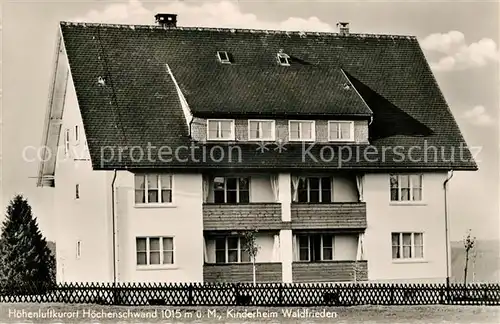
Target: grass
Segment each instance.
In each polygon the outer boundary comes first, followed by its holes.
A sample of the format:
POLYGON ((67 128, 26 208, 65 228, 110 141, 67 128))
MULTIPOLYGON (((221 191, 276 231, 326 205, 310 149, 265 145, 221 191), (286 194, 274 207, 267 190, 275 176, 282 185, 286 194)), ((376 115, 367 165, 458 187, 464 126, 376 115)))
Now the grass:
POLYGON ((225 307, 138 307, 55 304, 0 304, 0 323, 362 323, 366 322, 373 323, 500 323, 500 308, 489 306, 366 306, 344 307, 306 308, 225 307), (306 309, 311 314, 318 311, 320 316, 331 316, 315 318, 311 317, 301 318, 293 317, 293 311, 301 311, 303 315, 306 309), (66 318, 43 318, 27 317, 37 314, 61 314, 66 311, 66 318), (116 318, 121 315, 134 314, 138 316, 145 316, 149 313, 150 318, 116 318), (111 314, 106 318, 88 317, 91 314, 111 314), (254 314, 255 318, 248 318, 248 314, 254 314), (24 317, 14 317, 14 312, 24 317), (247 318, 242 318, 243 314, 247 314, 247 318), (157 318, 151 318, 155 313, 157 318), (73 317, 69 318, 70 312, 73 317))

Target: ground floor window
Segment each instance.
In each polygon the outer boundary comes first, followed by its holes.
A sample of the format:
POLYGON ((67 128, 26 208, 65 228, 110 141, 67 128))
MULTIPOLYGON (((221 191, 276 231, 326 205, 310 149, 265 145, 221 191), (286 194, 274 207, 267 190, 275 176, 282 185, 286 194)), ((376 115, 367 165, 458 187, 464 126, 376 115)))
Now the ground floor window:
POLYGON ((392 233, 392 259, 420 259, 424 257, 423 254, 424 250, 423 241, 423 233, 404 232, 400 233, 392 233))
POLYGON ((136 253, 137 265, 151 265, 174 264, 174 246, 173 237, 136 237, 136 253))
POLYGON ((215 263, 231 263, 250 262, 250 257, 248 252, 244 249, 245 242, 243 237, 235 236, 228 236, 224 237, 219 237, 215 238, 215 263))
POLYGON ((300 261, 307 261, 311 262, 320 261, 328 261, 333 260, 334 256, 334 236, 331 234, 310 234, 306 235, 297 235, 298 259, 300 261))

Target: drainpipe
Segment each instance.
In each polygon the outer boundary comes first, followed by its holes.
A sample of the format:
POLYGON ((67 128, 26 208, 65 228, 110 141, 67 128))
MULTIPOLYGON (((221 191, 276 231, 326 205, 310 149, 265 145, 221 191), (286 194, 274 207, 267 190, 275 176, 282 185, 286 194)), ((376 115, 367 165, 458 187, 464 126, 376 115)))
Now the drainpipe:
POLYGON ((449 171, 447 179, 444 181, 443 186, 444 190, 445 218, 445 231, 446 243, 445 241, 446 249, 446 285, 448 289, 450 286, 450 250, 449 243, 450 245, 449 234, 449 225, 448 212, 447 189, 447 185, 453 176, 453 170, 452 170, 450 171, 449 171))
POLYGON ((115 213, 115 183, 117 175, 117 171, 115 168, 112 182, 111 187, 111 199, 112 207, 111 205, 112 223, 112 242, 113 246, 112 246, 113 268, 113 282, 115 285, 117 281, 116 260, 116 234, 115 213))

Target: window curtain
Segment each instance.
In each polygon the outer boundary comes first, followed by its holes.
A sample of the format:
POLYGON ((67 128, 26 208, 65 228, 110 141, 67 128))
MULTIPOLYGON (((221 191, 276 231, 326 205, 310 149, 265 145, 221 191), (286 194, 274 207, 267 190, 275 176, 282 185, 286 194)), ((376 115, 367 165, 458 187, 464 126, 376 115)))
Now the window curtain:
POLYGON ((209 195, 210 191, 210 187, 209 186, 210 184, 210 180, 209 176, 204 175, 203 178, 203 201, 205 204, 208 200, 209 195))
POLYGON ((364 234, 360 233, 358 237, 358 243, 357 252, 356 261, 364 260, 364 249, 363 244, 364 238, 364 234))
POLYGON ((279 253, 280 249, 279 238, 280 240, 279 235, 274 235, 274 236, 273 255, 272 260, 277 262, 280 261, 280 257, 279 253))
POLYGON ((273 175, 271 175, 270 179, 271 183, 271 187, 274 195, 275 201, 278 202, 279 200, 279 175, 277 174, 273 175))
POLYGON ((296 261, 299 260, 298 254, 299 255, 297 240, 297 236, 295 235, 293 235, 292 238, 292 247, 293 257, 292 261, 296 261))
POLYGON ((360 202, 364 202, 363 189, 364 179, 364 175, 362 174, 358 175, 356 175, 356 181, 358 192, 359 200, 360 202))
POLYGON ((298 188, 301 177, 296 176, 292 176, 291 178, 292 186, 292 200, 293 202, 297 202, 298 200, 298 188))
POLYGON ((204 259, 204 263, 207 263, 208 261, 208 255, 206 243, 206 239, 204 237, 203 239, 203 245, 204 259))

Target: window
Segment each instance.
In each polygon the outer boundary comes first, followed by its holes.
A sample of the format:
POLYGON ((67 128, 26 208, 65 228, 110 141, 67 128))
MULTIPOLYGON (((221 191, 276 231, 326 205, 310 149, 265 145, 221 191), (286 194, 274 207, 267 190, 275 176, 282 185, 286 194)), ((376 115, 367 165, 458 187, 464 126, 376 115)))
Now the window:
POLYGON ((154 203, 172 203, 172 175, 166 174, 135 174, 135 203, 138 204, 145 203, 143 204, 154 203))
POLYGON ((329 133, 329 141, 354 141, 354 122, 350 121, 328 121, 329 133))
POLYGON ((80 259, 81 255, 81 241, 79 241, 81 240, 77 241, 76 248, 76 258, 79 259, 80 259))
POLYGON ((207 140, 234 140, 234 120, 207 120, 207 140))
POLYGON ((303 203, 332 203, 332 177, 301 177, 299 179, 297 196, 298 202, 303 203))
POLYGON ((422 201, 422 174, 414 174, 410 175, 406 174, 399 174, 401 175, 392 174, 390 177, 390 181, 391 201, 422 201))
POLYGON ((423 233, 392 233, 392 259, 423 259, 423 233))
POLYGON ((137 265, 157 265, 174 264, 174 250, 173 237, 136 237, 136 261, 137 265))
POLYGON ((71 130, 67 129, 65 131, 64 143, 65 147, 65 155, 67 155, 69 154, 70 146, 70 131, 71 130))
POLYGON ((220 62, 222 63, 229 64, 231 63, 228 53, 225 51, 218 51, 217 54, 217 56, 220 62))
POLYGON ((331 234, 316 234, 312 235, 301 235, 297 236, 299 253, 298 254, 298 261, 307 261, 311 262, 320 261, 329 261, 333 260, 334 254, 334 236, 331 234))
POLYGON ((289 121, 289 133, 290 141, 315 141, 315 121, 289 121))
POLYGON ((249 203, 249 178, 227 177, 215 177, 213 181, 214 203, 249 203))
POLYGON ((75 187, 75 199, 79 199, 80 198, 79 189, 79 184, 76 184, 75 187))
POLYGON ((248 120, 248 136, 249 140, 266 140, 273 141, 275 138, 275 122, 272 120, 248 120))
POLYGON ((78 125, 75 125, 75 130, 74 128, 75 136, 75 144, 79 144, 79 129, 78 125))
POLYGON ((281 52, 277 54, 277 59, 278 63, 282 66, 290 66, 289 58, 291 58, 286 54, 281 52))
POLYGON ((233 236, 229 236, 225 237, 219 237, 215 239, 215 263, 233 263, 250 262, 250 257, 248 252, 244 249, 245 242, 243 237, 233 236))

